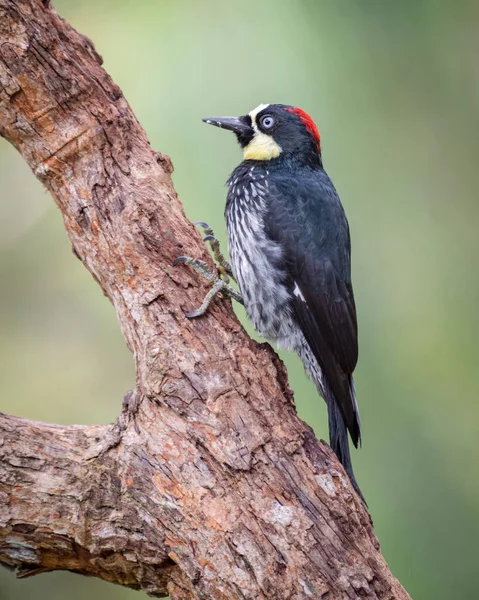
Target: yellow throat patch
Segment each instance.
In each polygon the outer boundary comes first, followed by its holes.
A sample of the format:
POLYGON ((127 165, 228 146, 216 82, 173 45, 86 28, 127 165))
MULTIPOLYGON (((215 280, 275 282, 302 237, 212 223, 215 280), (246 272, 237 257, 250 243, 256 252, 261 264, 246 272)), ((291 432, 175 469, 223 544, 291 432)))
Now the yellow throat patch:
POLYGON ((254 131, 254 136, 252 140, 244 149, 244 160, 269 160, 278 157, 282 150, 281 148, 271 136, 259 131, 256 121, 257 114, 270 105, 266 104, 262 104, 249 113, 254 131))

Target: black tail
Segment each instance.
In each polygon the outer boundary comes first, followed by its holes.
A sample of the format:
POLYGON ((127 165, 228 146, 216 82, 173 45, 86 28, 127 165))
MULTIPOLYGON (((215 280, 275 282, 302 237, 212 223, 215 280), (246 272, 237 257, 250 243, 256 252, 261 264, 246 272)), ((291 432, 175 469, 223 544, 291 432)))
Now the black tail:
POLYGON ((350 454, 348 432, 340 408, 331 393, 326 393, 326 399, 328 410, 329 431, 330 439, 330 446, 335 453, 348 475, 352 485, 366 506, 367 504, 354 475, 350 454))

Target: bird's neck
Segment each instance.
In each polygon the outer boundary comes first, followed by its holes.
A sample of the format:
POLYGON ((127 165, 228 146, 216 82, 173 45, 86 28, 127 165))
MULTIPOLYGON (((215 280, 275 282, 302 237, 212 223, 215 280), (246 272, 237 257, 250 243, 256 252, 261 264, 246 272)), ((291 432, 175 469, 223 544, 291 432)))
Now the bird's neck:
POLYGON ((271 174, 277 172, 293 171, 294 172, 304 169, 313 170, 319 170, 323 169, 321 157, 319 153, 309 154, 298 153, 294 154, 282 155, 276 158, 268 160, 245 160, 234 170, 245 174, 250 170, 259 174, 271 174))

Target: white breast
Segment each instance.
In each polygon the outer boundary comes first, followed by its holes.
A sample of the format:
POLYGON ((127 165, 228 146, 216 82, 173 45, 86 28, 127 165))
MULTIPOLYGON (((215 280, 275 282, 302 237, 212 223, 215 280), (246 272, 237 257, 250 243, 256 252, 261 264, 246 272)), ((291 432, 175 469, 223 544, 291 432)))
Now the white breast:
POLYGON ((279 244, 268 239, 264 230, 265 198, 266 184, 258 184, 255 180, 232 183, 227 214, 227 226, 229 242, 229 250, 233 272, 239 286, 248 316, 257 332, 264 337, 276 341, 285 336, 290 328, 289 301, 290 296, 284 284, 284 276, 281 269, 282 249, 279 244))

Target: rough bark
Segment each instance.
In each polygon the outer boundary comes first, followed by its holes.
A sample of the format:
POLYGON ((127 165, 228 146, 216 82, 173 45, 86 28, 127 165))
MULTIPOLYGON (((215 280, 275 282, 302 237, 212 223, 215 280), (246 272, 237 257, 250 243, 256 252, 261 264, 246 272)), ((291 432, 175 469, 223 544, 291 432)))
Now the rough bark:
POLYGON ((126 395, 121 416, 113 426, 54 426, 2 415, 0 421, 0 562, 24 576, 60 568, 95 576, 161 597, 169 593, 172 599, 281 599, 328 598, 408 599, 408 595, 391 574, 383 558, 368 515, 330 449, 297 416, 283 366, 269 346, 252 342, 238 323, 228 301, 217 301, 206 317, 189 322, 183 312, 199 305, 207 286, 187 269, 171 267, 179 253, 209 259, 198 234, 187 220, 172 185, 169 157, 154 151, 120 91, 101 67, 101 60, 90 41, 67 25, 46 1, 34 0, 0 0, 0 134, 14 145, 56 200, 75 251, 114 305, 125 340, 135 357, 137 377, 136 390, 126 395))

